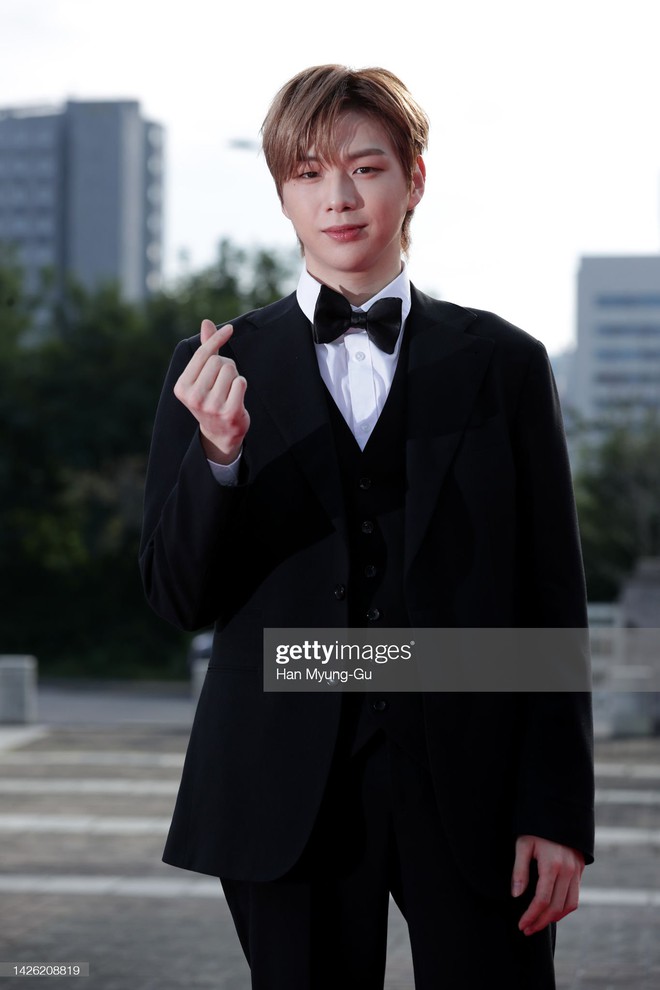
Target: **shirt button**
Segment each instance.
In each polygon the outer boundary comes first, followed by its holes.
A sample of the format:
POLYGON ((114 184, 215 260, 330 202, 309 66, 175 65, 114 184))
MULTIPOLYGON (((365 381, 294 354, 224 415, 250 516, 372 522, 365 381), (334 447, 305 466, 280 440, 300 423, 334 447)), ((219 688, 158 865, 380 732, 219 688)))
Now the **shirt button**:
POLYGON ((363 490, 367 490, 371 487, 372 483, 371 479, 367 477, 362 477, 359 481, 359 487, 363 490))
POLYGON ((379 620, 381 616, 381 613, 379 609, 374 607, 375 608, 370 608, 367 612, 366 616, 369 622, 375 622, 379 620))
POLYGON ((361 529, 362 533, 367 534, 372 534, 374 530, 374 523, 370 520, 364 520, 361 525, 361 529))
POLYGON ((387 709, 388 705, 387 701, 382 699, 378 699, 372 703, 372 708, 376 711, 381 712, 387 709))
POLYGON ((355 354, 355 358, 356 360, 362 362, 365 358, 365 353, 361 351, 357 351, 355 354))
POLYGON ((337 584, 334 589, 334 597, 339 601, 344 600, 346 595, 346 590, 345 586, 341 584, 337 584))
POLYGON ((377 573, 377 568, 374 564, 370 564, 365 566, 364 573, 367 578, 373 578, 377 573))

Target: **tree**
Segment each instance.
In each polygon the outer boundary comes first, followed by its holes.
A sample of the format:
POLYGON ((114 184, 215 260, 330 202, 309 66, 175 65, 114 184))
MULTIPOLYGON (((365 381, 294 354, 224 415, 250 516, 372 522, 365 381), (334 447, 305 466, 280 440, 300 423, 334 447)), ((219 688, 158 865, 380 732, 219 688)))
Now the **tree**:
POLYGON ((583 450, 575 480, 576 494, 589 596, 593 601, 612 601, 617 598, 622 582, 631 573, 638 556, 660 556, 660 420, 656 414, 651 414, 643 422, 612 425, 598 444, 583 450))
POLYGON ((156 618, 145 604, 137 567, 144 475, 153 419, 165 371, 177 340, 195 334, 203 316, 221 322, 282 295, 290 267, 287 260, 267 251, 247 252, 224 241, 216 264, 139 306, 122 301, 115 285, 89 292, 71 283, 35 333, 15 267, 0 268, 0 297, 11 318, 3 321, 0 356, 3 385, 0 395, 3 453, 0 463, 0 580, 5 591, 0 621, 0 651, 36 653, 42 668, 72 673, 125 675, 184 671, 185 638, 156 618))
POLYGON ((22 274, 12 251, 0 243, 0 363, 4 369, 4 362, 13 358, 18 342, 27 332, 31 323, 31 315, 28 302, 22 292, 22 274))

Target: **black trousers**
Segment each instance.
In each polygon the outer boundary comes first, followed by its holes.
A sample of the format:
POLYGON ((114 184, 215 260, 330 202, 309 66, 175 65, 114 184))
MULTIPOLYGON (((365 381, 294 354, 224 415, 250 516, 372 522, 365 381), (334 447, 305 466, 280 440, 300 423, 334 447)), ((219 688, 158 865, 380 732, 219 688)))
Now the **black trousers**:
POLYGON ((516 926, 533 893, 509 902, 487 900, 472 889, 459 873, 444 838, 428 768, 413 760, 381 733, 353 758, 340 758, 335 766, 321 812, 308 846, 294 869, 278 880, 261 884, 220 878, 250 968, 253 990, 382 990, 385 972, 388 907, 390 892, 408 923, 416 990, 492 990, 492 986, 506 986, 508 990, 554 990, 554 926, 527 938, 516 926))

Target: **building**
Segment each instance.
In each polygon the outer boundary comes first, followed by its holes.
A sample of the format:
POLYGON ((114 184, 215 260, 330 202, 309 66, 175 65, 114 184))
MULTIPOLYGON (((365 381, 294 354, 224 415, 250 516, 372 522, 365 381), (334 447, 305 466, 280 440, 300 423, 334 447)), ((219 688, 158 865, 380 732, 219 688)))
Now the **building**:
POLYGON ((38 287, 42 269, 51 269, 59 286, 68 273, 90 290, 103 282, 116 281, 124 298, 136 302, 159 287, 161 270, 162 217, 163 127, 142 117, 137 101, 70 101, 61 107, 0 109, 0 243, 13 245, 30 291, 38 287))
POLYGON ((565 400, 585 420, 593 424, 624 420, 633 422, 660 408, 660 255, 617 257, 583 257, 581 261, 578 278, 577 348, 565 400))

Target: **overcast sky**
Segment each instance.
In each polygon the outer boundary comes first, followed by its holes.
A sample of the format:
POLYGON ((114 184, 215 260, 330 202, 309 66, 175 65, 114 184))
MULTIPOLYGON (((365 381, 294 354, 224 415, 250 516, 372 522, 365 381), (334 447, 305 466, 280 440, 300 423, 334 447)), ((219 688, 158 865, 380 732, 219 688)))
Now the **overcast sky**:
POLYGON ((99 98, 136 98, 148 116, 166 126, 166 272, 176 273, 182 249, 189 253, 193 269, 210 261, 223 235, 245 245, 293 246, 295 242, 260 154, 228 147, 233 138, 256 140, 269 102, 279 86, 302 67, 325 62, 386 66, 402 78, 431 117, 427 191, 414 219, 410 270, 416 285, 451 301, 493 310, 543 340, 553 354, 574 339, 575 281, 581 254, 656 254, 660 246, 659 201, 660 175, 660 2, 656 0, 461 0, 427 3, 265 0, 212 2, 208 0, 0 0, 0 106, 99 98))

